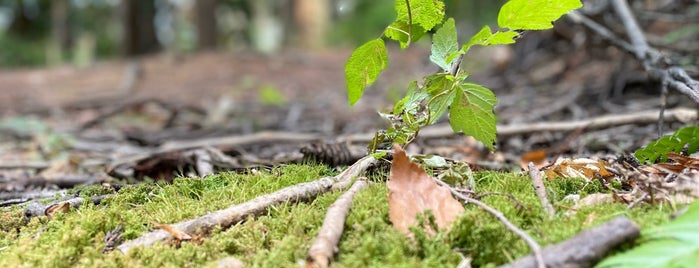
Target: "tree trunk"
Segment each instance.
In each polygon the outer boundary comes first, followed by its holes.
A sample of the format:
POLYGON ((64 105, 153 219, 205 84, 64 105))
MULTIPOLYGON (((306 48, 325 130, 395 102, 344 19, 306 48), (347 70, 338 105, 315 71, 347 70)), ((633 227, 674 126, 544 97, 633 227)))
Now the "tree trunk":
POLYGON ((216 48, 218 35, 216 15, 215 13, 217 5, 217 0, 197 0, 195 5, 196 13, 197 40, 198 50, 208 50, 216 48))
POLYGON ((329 0, 296 0, 294 14, 300 36, 300 45, 307 48, 319 48, 325 46, 325 37, 330 21, 330 4, 329 0))
POLYGON ((141 55, 154 52, 159 50, 160 46, 155 33, 154 17, 155 13, 155 5, 154 1, 135 0, 122 0, 121 5, 123 32, 122 40, 123 48, 122 46, 124 56, 132 56, 141 55))

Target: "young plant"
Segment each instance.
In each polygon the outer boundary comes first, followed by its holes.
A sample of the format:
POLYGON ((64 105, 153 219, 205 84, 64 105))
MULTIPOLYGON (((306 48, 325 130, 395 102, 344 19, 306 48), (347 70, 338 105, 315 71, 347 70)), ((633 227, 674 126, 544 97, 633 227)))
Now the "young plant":
POLYGON ((693 154, 699 150, 699 126, 690 126, 678 130, 672 134, 664 136, 655 141, 651 142, 644 147, 635 151, 634 155, 641 163, 646 164, 654 163, 657 159, 664 163, 667 159, 667 154, 671 152, 679 153, 686 149, 688 154, 693 154))
POLYGON ((379 148, 392 143, 407 144, 415 138, 422 127, 433 124, 449 110, 449 122, 454 132, 462 132, 475 138, 493 150, 496 139, 496 119, 493 109, 498 101, 491 90, 481 85, 468 82, 468 72, 458 69, 463 58, 471 47, 477 45, 486 46, 508 44, 514 43, 524 30, 540 30, 552 28, 552 22, 564 14, 582 6, 580 0, 512 0, 503 5, 498 14, 498 30, 493 31, 489 26, 485 26, 460 47, 454 19, 450 18, 445 21, 444 3, 439 0, 396 0, 395 7, 397 14, 396 20, 386 28, 380 37, 369 41, 355 49, 345 65, 345 72, 349 104, 354 105, 361 97, 365 89, 376 81, 381 71, 387 67, 388 57, 384 39, 396 40, 403 49, 423 37, 429 31, 441 25, 432 38, 432 43, 430 60, 441 68, 440 72, 424 77, 419 85, 417 81, 412 81, 409 85, 404 98, 395 103, 392 112, 381 115, 391 121, 391 128, 377 132, 370 146, 372 152, 379 148))

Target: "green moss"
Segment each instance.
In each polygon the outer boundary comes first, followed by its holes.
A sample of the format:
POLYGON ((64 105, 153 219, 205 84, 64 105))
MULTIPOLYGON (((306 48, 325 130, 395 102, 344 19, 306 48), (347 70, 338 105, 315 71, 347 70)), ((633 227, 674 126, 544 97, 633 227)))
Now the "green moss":
MULTIPOLYGON (((133 249, 127 256, 118 252, 102 253, 104 234, 120 225, 124 226, 123 239, 133 239, 145 232, 155 223, 172 223, 192 218, 248 200, 259 195, 272 192, 280 188, 334 174, 330 168, 316 165, 289 165, 250 175, 224 173, 200 179, 177 178, 170 184, 144 184, 123 187, 115 196, 106 199, 98 206, 88 204, 75 211, 57 215, 50 221, 43 217, 24 224, 21 206, 0 211, 0 267, 32 266, 75 267, 186 267, 215 266, 217 259, 233 256, 254 267, 297 267, 322 224, 326 209, 341 194, 337 192, 324 195, 309 203, 283 204, 272 208, 268 215, 246 221, 226 230, 215 230, 200 243, 183 243, 180 248, 161 244, 150 247, 133 249)), ((473 205, 467 205, 465 214, 456 221, 451 232, 430 237, 418 228, 413 228, 414 239, 409 239, 391 226, 388 216, 387 191, 385 183, 374 183, 356 197, 339 246, 335 267, 382 267, 389 264, 393 267, 454 267, 461 259, 461 255, 473 257, 473 266, 489 266, 504 263, 529 253, 529 249, 519 238, 509 232, 493 217, 473 205)), ((483 201, 501 211, 515 224, 526 230, 543 245, 567 239, 582 230, 601 223, 624 213, 645 228, 668 221, 666 216, 675 209, 662 205, 644 206, 628 210, 624 204, 607 204, 582 208, 575 214, 567 215, 563 198, 570 194, 584 195, 598 191, 607 191, 601 184, 578 179, 558 179, 545 182, 558 213, 551 220, 544 215, 527 176, 508 173, 482 172, 475 174, 478 193, 499 193, 482 196, 483 201)), ((81 194, 103 194, 109 192, 99 187, 81 189, 81 194)))

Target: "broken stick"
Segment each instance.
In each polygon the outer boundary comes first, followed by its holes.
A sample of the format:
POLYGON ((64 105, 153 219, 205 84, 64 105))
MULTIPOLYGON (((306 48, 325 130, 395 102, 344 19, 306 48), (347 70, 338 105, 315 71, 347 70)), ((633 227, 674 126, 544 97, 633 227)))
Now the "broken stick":
POLYGON ((365 178, 359 178, 350 189, 338 198, 328 209, 322 226, 317 237, 311 246, 307 254, 306 267, 323 268, 327 268, 332 260, 335 253, 336 253, 338 244, 343 232, 346 218, 351 206, 354 196, 368 185, 365 178))
MULTIPOLYGON (((219 226, 225 229, 248 218, 248 216, 258 216, 264 214, 272 206, 288 202, 299 202, 311 200, 321 194, 333 190, 346 189, 351 184, 353 179, 358 176, 377 161, 371 156, 366 156, 355 163, 346 170, 334 177, 325 177, 314 181, 298 184, 284 188, 272 193, 260 196, 246 202, 213 212, 197 218, 176 223, 171 225, 174 228, 190 235, 207 233, 215 227, 219 226)), ((148 246, 158 242, 170 239, 171 237, 166 231, 160 230, 155 230, 144 234, 137 238, 126 242, 117 248, 122 253, 127 254, 130 249, 137 246, 148 246)))
POLYGON ((544 185, 542 175, 538 168, 531 162, 529 162, 528 167, 530 176, 532 180, 533 186, 542 206, 550 219, 554 218, 555 210, 552 205, 549 201, 546 193, 546 189, 544 185))
MULTIPOLYGON (((544 263, 547 267, 591 267, 605 256, 609 250, 621 244, 636 239, 640 234, 640 229, 634 222, 623 216, 619 216, 603 224, 584 231, 574 237, 560 243, 546 247, 542 251, 544 263)), ((536 263, 532 253, 509 264, 501 266, 502 268, 519 267, 535 267, 536 263)))

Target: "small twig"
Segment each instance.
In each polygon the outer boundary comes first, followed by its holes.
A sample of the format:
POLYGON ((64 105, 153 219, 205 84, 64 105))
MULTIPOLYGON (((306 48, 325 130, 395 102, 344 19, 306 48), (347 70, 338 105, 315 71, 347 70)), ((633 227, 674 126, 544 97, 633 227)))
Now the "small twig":
MULTIPOLYGON (((628 114, 617 114, 605 115, 582 120, 545 122, 524 124, 502 125, 497 126, 497 134, 499 138, 508 137, 516 135, 527 134, 550 131, 553 132, 563 132, 574 131, 580 128, 584 128, 587 130, 595 130, 630 124, 652 124, 657 122, 659 110, 650 110, 643 112, 636 112, 628 114)), ((665 111, 664 116, 665 122, 690 122, 697 119, 697 113, 695 109, 683 108, 676 108, 665 111)), ((440 124, 428 126, 420 130, 420 138, 424 139, 444 137, 456 135, 448 124, 440 124)), ((345 139, 354 143, 361 142, 369 142, 373 137, 374 133, 368 133, 364 134, 354 134, 340 137, 340 139, 345 139)))
POLYGON ((338 198, 328 209, 322 226, 315 240, 307 252, 306 267, 328 267, 333 258, 337 250, 337 246, 342 235, 346 218, 351 206, 354 196, 368 185, 365 178, 359 178, 350 189, 338 198))
POLYGON ((471 203, 479 207, 492 215, 498 219, 509 230, 518 236, 527 243, 532 250, 537 262, 539 268, 545 268, 540 245, 531 237, 527 233, 520 229, 511 222, 499 211, 478 200, 469 197, 460 193, 460 192, 441 180, 435 178, 435 181, 441 186, 445 187, 450 190, 453 195, 458 198, 467 203, 471 203))
MULTIPOLYGON (((82 197, 74 197, 70 198, 51 202, 47 204, 42 204, 36 201, 31 203, 25 208, 24 215, 26 221, 29 221, 31 218, 39 216, 46 216, 46 210, 58 204, 63 203, 67 203, 71 208, 75 209, 79 208, 86 200, 82 197)), ((90 202, 96 205, 100 204, 103 199, 107 197, 112 196, 112 194, 93 196, 89 198, 90 202)))
POLYGON ((0 162, 0 169, 43 169, 47 168, 51 166, 51 164, 47 162, 37 161, 14 161, 12 162, 0 162))
POLYGON ((541 173, 538 169, 533 163, 534 162, 529 162, 528 167, 530 176, 532 180, 533 186, 542 206, 549 217, 549 220, 553 218, 555 214, 555 210, 552 205, 549 201, 547 197, 546 190, 543 181, 541 173))
POLYGON ((637 59, 646 59, 646 54, 649 50, 649 46, 641 30, 631 12, 626 0, 612 0, 611 3, 614 9, 619 16, 623 23, 625 27, 630 40, 632 45, 634 49, 634 53, 637 59))

